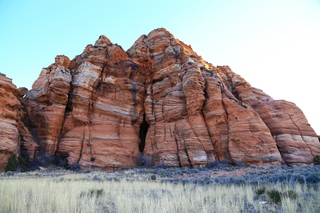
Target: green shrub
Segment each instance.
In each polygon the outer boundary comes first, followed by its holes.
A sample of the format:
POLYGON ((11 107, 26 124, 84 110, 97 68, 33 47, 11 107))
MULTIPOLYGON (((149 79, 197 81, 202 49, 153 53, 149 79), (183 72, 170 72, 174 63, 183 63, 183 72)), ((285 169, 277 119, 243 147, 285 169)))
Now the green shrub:
POLYGON ((256 194, 259 195, 263 195, 265 192, 266 191, 266 187, 260 187, 261 188, 257 188, 255 191, 256 194))
POLYGON ((266 192, 267 195, 271 203, 272 202, 278 204, 281 202, 281 194, 278 190, 274 189, 271 190, 266 192))
POLYGON ((320 177, 319 173, 310 173, 306 178, 306 182, 309 183, 319 183, 320 181, 320 177))
POLYGON ((314 157, 314 165, 320 165, 320 156, 318 155, 314 157))
POLYGON ((27 171, 26 165, 26 161, 20 156, 18 156, 18 157, 14 154, 9 157, 8 162, 5 168, 6 173, 8 171, 14 171, 23 172, 27 171))
POLYGON ((103 195, 104 194, 104 190, 102 189, 90 189, 86 192, 82 192, 80 193, 80 197, 91 197, 96 196, 97 198, 103 195))

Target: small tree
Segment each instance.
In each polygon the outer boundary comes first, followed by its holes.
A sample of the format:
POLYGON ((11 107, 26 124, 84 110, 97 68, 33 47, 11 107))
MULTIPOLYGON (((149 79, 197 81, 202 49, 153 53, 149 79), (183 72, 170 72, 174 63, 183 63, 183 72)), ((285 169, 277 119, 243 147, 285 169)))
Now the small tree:
POLYGON ((8 162, 5 168, 6 173, 8 171, 14 171, 23 172, 27 171, 26 165, 26 161, 20 156, 18 156, 18 157, 14 154, 9 157, 8 162))

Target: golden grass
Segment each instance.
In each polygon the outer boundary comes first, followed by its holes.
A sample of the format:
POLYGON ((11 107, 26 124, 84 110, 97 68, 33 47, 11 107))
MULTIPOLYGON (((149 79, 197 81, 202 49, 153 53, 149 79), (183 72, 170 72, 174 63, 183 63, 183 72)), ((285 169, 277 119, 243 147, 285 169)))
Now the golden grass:
POLYGON ((69 174, 61 177, 33 178, 4 179, 0 181, 0 212, 5 213, 23 213, 27 212, 34 213, 56 212, 63 213, 79 213, 114 212, 125 213, 136 212, 192 213, 205 213, 209 212, 222 213, 251 212, 262 212, 266 211, 277 212, 317 212, 317 207, 320 207, 320 195, 317 187, 307 187, 304 185, 297 184, 293 187, 288 185, 279 185, 267 186, 267 189, 275 188, 280 191, 293 190, 298 194, 298 199, 283 198, 281 204, 261 204, 262 199, 257 199, 256 194, 254 193, 256 186, 246 185, 213 185, 207 186, 192 184, 185 184, 163 183, 155 181, 98 181, 90 180, 90 174, 69 174))

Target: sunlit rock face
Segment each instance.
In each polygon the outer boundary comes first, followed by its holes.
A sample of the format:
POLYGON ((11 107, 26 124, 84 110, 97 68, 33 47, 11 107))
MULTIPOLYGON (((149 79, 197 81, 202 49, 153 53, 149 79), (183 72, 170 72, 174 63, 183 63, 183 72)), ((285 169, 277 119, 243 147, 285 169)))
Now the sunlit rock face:
POLYGON ((55 63, 46 68, 43 68, 38 78, 34 83, 31 90, 25 95, 24 101, 28 117, 27 121, 29 128, 33 134, 35 139, 47 155, 54 155, 57 147, 58 139, 64 119, 64 115, 70 89, 71 73, 69 69, 70 60, 65 56, 60 55, 55 58, 55 63))
MULTIPOLYGON (((58 55, 53 64, 43 70, 30 91, 20 90, 19 102, 17 98, 15 104, 21 108, 21 116, 16 116, 11 122, 12 131, 16 131, 11 138, 11 148, 5 153, 15 153, 26 152, 31 161, 39 152, 54 156, 60 156, 66 158, 69 164, 79 164, 81 169, 97 169, 110 170, 137 167, 141 162, 141 155, 153 165, 163 164, 168 167, 192 167, 203 166, 210 162, 226 160, 234 164, 243 163, 248 166, 252 165, 265 166, 278 166, 282 165, 297 166, 311 164, 315 156, 320 154, 320 145, 317 135, 310 126, 301 110, 291 102, 275 100, 260 90, 253 87, 240 76, 236 74, 227 66, 215 66, 205 61, 187 45, 176 38, 167 30, 160 28, 140 37, 127 52, 104 36, 100 36, 94 45, 88 45, 82 53, 70 61, 66 56, 58 55)), ((11 100, 5 90, 6 99, 11 100)), ((5 160, 1 160, 2 164, 6 164, 5 160)))
POLYGON ((235 84, 232 80, 231 72, 228 67, 215 67, 205 61, 193 51, 191 47, 176 39, 166 29, 158 29, 153 31, 147 36, 141 36, 128 51, 129 55, 137 62, 141 61, 150 64, 148 68, 150 75, 145 85, 146 89, 145 112, 147 121, 150 125, 146 140, 144 153, 154 159, 156 163, 163 163, 168 166, 200 166, 212 161, 228 159, 234 163, 244 162, 248 165, 272 165, 279 166, 281 162, 281 156, 270 131, 257 112, 250 106, 240 101, 235 90, 235 84))
POLYGON ((21 116, 21 110, 22 106, 18 99, 20 92, 12 82, 11 79, 0 73, 0 139, 1 137, 0 144, 0 172, 4 172, 9 158, 12 154, 17 155, 20 153, 20 149, 19 132, 17 127, 21 116))
POLYGON ((320 156, 320 144, 317 135, 308 122, 304 114, 294 103, 283 100, 275 100, 273 99, 262 91, 253 87, 241 77, 239 75, 235 74, 228 68, 225 69, 232 78, 234 86, 234 90, 237 95, 239 100, 251 106, 259 115, 268 128, 274 139, 280 152, 282 160, 282 163, 291 166, 299 166, 313 163, 313 158, 318 155, 320 156))
POLYGON ((30 127, 33 131, 41 149, 48 155, 59 155, 68 159, 69 164, 79 164, 81 168, 86 169, 100 168, 105 169, 136 167, 140 141, 139 134, 140 126, 143 120, 143 106, 145 94, 145 70, 130 61, 125 51, 120 46, 113 44, 106 36, 101 36, 94 45, 88 45, 82 54, 77 56, 71 61, 66 56, 57 56, 55 63, 42 71, 38 79, 34 84, 32 89, 26 96, 25 100, 28 111, 30 127))
POLYGON ((71 69, 72 74, 71 89, 65 115, 64 123, 62 127, 57 151, 62 155, 68 155, 69 164, 79 163, 81 167, 90 169, 97 168, 109 169, 135 167, 137 166, 137 157, 139 153, 139 131, 143 118, 144 113, 143 106, 145 94, 145 69, 143 69, 130 60, 126 53, 120 46, 111 43, 109 39, 104 36, 100 36, 94 46, 88 45, 83 53, 72 60, 73 67, 71 69))

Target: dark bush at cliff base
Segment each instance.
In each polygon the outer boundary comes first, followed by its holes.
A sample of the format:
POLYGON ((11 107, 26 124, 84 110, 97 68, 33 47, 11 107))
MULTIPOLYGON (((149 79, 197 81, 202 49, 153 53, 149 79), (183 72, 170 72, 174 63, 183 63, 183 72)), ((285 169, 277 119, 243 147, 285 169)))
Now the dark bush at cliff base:
POLYGON ((80 169, 80 165, 77 163, 73 163, 75 164, 71 164, 67 166, 66 167, 66 168, 71 170, 74 171, 79 170, 80 169))
POLYGON ((26 161, 20 156, 18 156, 18 157, 14 154, 10 156, 8 160, 8 164, 6 165, 5 170, 6 172, 11 171, 23 172, 27 171, 26 165, 26 161))
POLYGON ((314 157, 314 164, 316 165, 320 165, 320 156, 318 155, 314 157))
MULTIPOLYGON (((264 168, 254 167, 244 168, 240 170, 247 171, 243 174, 235 174, 231 172, 239 170, 239 167, 228 166, 230 167, 222 167, 206 168, 206 167, 194 169, 165 169, 157 171, 148 172, 159 174, 163 177, 162 181, 167 182, 173 182, 194 183, 203 185, 220 184, 224 184, 228 185, 233 184, 239 185, 244 184, 252 184, 256 185, 261 184, 267 184, 290 183, 311 184, 315 184, 320 183, 320 166, 307 167, 297 168, 288 168, 290 167, 277 168, 276 167, 264 168), (185 174, 194 174, 195 171, 200 176, 197 178, 185 178, 185 174), (172 178, 176 175, 180 175, 184 178, 178 179, 172 178), (219 175, 219 172, 226 173, 221 175, 216 176, 215 173, 216 171, 219 175), (205 172, 211 174, 205 176, 200 174, 204 173, 205 172)), ((140 172, 148 173, 145 170, 140 172)))
POLYGON ((140 152, 137 160, 138 162, 137 161, 138 166, 147 167, 152 167, 154 164, 153 159, 150 157, 145 156, 141 153, 140 152))

